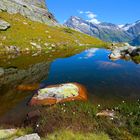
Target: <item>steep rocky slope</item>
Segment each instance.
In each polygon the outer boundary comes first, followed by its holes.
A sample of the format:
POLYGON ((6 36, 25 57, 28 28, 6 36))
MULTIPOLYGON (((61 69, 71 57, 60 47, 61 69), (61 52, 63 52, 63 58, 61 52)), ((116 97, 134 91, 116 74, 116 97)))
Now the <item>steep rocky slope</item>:
POLYGON ((11 14, 15 14, 18 13, 28 18, 29 18, 34 21, 38 21, 44 23, 46 23, 52 25, 56 25, 57 23, 54 17, 48 10, 45 4, 45 0, 1 0, 0 3, 0 9, 1 11, 5 11, 11 14))
POLYGON ((83 20, 82 18, 76 17, 70 17, 70 19, 68 19, 68 20, 64 25, 68 27, 73 28, 82 32, 98 38, 105 41, 114 42, 127 42, 131 40, 131 34, 125 31, 118 26, 114 24, 110 23, 107 23, 103 22, 98 24, 92 23, 88 21, 83 20))

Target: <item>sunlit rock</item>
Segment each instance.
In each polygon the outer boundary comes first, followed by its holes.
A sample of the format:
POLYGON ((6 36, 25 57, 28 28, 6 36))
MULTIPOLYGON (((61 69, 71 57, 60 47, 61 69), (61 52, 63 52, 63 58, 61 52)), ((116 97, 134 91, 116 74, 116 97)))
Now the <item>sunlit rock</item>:
POLYGON ((1 129, 0 132, 0 140, 8 140, 10 136, 11 136, 17 132, 17 130, 15 129, 1 129))
POLYGON ((98 116, 110 117, 114 118, 115 116, 115 112, 110 110, 104 110, 100 112, 95 115, 98 116))
POLYGON ((40 140, 40 138, 38 134, 36 133, 32 134, 31 134, 20 137, 15 139, 16 140, 40 140))
POLYGON ((33 97, 30 102, 30 105, 49 105, 58 103, 62 102, 66 102, 76 100, 83 100, 83 101, 87 100, 87 94, 86 90, 82 85, 75 83, 68 83, 66 84, 55 85, 49 86, 48 87, 38 90, 37 92, 33 97))
POLYGON ((4 31, 8 29, 10 26, 11 25, 7 22, 1 19, 0 20, 0 31, 4 31))

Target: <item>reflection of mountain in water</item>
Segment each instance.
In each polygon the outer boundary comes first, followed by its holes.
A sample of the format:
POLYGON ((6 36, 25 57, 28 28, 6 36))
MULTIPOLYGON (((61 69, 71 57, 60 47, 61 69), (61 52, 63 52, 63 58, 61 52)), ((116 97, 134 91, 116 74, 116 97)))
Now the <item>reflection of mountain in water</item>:
POLYGON ((5 113, 9 110, 10 110, 15 106, 20 103, 24 101, 26 97, 31 96, 33 95, 28 93, 30 92, 25 92, 17 91, 16 88, 18 85, 23 84, 28 84, 39 83, 43 78, 47 76, 49 71, 49 67, 50 63, 48 62, 42 62, 31 66, 27 66, 29 67, 25 69, 18 69, 17 67, 1 68, 1 71, 3 71, 0 76, 0 100, 1 104, 0 109, 0 115, 4 114, 5 113))

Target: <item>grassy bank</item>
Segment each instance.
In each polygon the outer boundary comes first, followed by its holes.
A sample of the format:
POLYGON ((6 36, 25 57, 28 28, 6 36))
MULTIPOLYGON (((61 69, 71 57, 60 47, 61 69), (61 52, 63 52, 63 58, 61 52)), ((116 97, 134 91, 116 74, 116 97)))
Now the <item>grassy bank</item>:
POLYGON ((41 136, 42 140, 48 139, 49 140, 74 140, 72 139, 81 140, 99 140, 97 139, 106 140, 112 139, 115 140, 138 140, 140 136, 140 104, 139 100, 135 102, 128 102, 122 101, 122 103, 118 103, 118 104, 111 107, 103 106, 104 105, 99 106, 99 105, 96 106, 89 102, 72 102, 54 105, 55 106, 45 107, 39 108, 41 114, 39 117, 35 117, 24 122, 24 127, 23 129, 19 129, 12 137, 20 136, 20 135, 32 133, 36 133, 36 132, 41 136), (102 110, 106 110, 104 109, 113 110, 114 110, 116 116, 112 117, 98 116, 96 114, 102 110))
POLYGON ((63 48, 76 46, 91 45, 101 47, 101 46, 105 47, 106 45, 106 43, 98 39, 91 37, 87 35, 68 28, 62 26, 58 27, 50 26, 40 23, 36 22, 34 22, 18 14, 9 14, 6 12, 0 12, 0 18, 10 23, 11 27, 5 31, 0 31, 0 41, 1 39, 0 47, 0 51, 5 51, 7 47, 11 46, 15 46, 21 51, 33 50, 32 51, 43 49, 41 50, 49 50, 52 48, 59 48, 57 47, 63 48))
POLYGON ((119 104, 112 107, 96 106, 91 103, 87 102, 72 102, 68 103, 60 104, 46 108, 41 109, 41 116, 37 119, 30 120, 29 126, 35 129, 33 130, 37 132, 38 132, 40 136, 45 137, 51 137, 51 139, 56 140, 55 136, 58 136, 58 140, 62 138, 66 135, 69 135, 70 139, 67 140, 71 140, 75 135, 75 137, 77 136, 82 137, 89 135, 89 139, 87 136, 87 140, 92 139, 92 136, 98 135, 96 136, 100 138, 100 133, 102 137, 105 133, 105 139, 126 140, 124 139, 131 140, 137 140, 140 136, 140 103, 139 101, 131 103, 127 103, 123 102, 119 104), (115 111, 115 115, 112 119, 112 117, 103 117, 96 116, 97 112, 99 112, 105 109, 113 110, 115 111))

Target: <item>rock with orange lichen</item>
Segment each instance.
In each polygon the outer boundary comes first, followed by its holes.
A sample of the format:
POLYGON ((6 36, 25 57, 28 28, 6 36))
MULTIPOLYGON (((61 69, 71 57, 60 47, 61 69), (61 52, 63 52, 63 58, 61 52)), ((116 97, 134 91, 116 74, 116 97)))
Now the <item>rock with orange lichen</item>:
POLYGON ((67 84, 62 84, 49 86, 45 88, 41 89, 40 88, 37 92, 32 98, 29 104, 32 106, 33 105, 50 105, 58 103, 71 101, 78 100, 86 101, 87 99, 87 92, 84 86, 81 85, 77 83, 65 83, 67 84))

